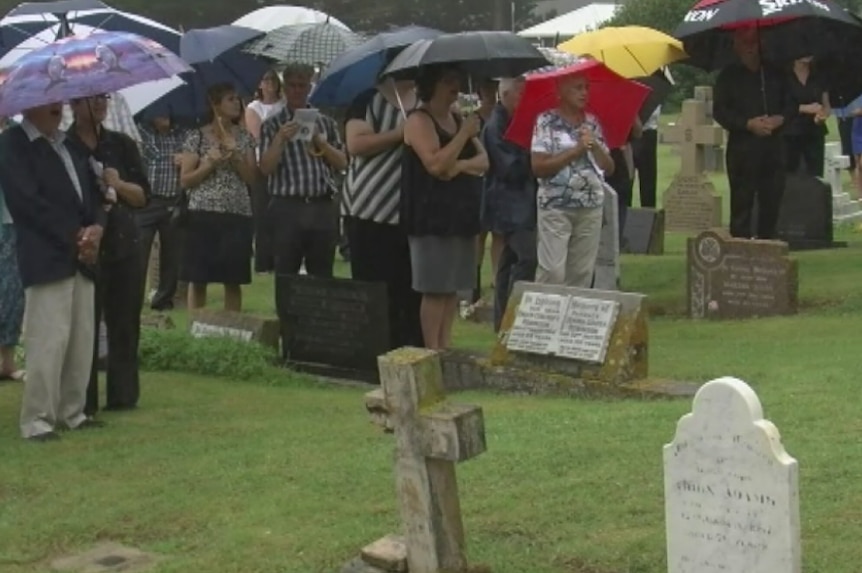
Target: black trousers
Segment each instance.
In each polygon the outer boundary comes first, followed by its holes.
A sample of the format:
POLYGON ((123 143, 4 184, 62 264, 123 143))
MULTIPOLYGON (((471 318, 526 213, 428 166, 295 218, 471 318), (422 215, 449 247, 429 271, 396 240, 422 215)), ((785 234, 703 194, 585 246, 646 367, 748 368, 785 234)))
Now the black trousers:
POLYGON ((398 225, 390 225, 349 217, 344 220, 351 251, 351 271, 353 279, 370 282, 384 282, 387 287, 390 334, 390 347, 394 349, 406 346, 425 347, 420 320, 420 310, 422 295, 412 290, 412 270, 407 236, 398 225))
POLYGON ((297 198, 272 198, 267 209, 267 223, 273 230, 273 251, 276 274, 298 274, 303 264, 307 273, 312 276, 327 278, 332 278, 338 238, 338 207, 331 198, 307 201, 297 198))
POLYGON ((146 292, 146 279, 150 252, 157 232, 159 236, 159 275, 158 288, 151 302, 151 309, 160 310, 172 308, 177 289, 182 243, 182 231, 176 225, 171 223, 171 211, 176 203, 176 199, 152 197, 148 205, 135 213, 135 217, 139 231, 142 250, 141 267, 142 292, 146 292))
POLYGON ((273 228, 268 223, 267 211, 270 200, 266 186, 266 180, 262 178, 249 188, 251 200, 254 225, 254 271, 258 273, 272 272, 275 267, 273 248, 273 228))
POLYGON ((530 231, 520 231, 504 234, 504 245, 499 261, 495 281, 494 324, 495 333, 499 331, 513 287, 517 281, 522 281, 534 282, 538 262, 537 251, 537 234, 535 230, 530 231))
POLYGON ((821 133, 798 135, 784 135, 785 159, 785 165, 787 173, 793 173, 818 177, 823 177, 825 164, 825 134, 821 133))
POLYGON ((784 165, 785 154, 781 137, 771 137, 763 138, 752 136, 734 137, 732 133, 727 144, 726 159, 731 205, 730 234, 735 237, 745 238, 774 239, 784 189, 786 172, 784 165), (752 212, 757 200, 757 222, 753 221, 752 212))
POLYGON ((623 240, 624 229, 627 217, 627 212, 632 203, 633 186, 634 182, 632 176, 629 172, 623 151, 620 149, 614 149, 610 151, 610 155, 614 162, 615 166, 613 173, 608 177, 606 181, 614 190, 617 194, 618 208, 619 240, 621 245, 623 240))
POLYGON ((639 183, 640 206, 646 208, 655 208, 657 203, 657 158, 658 130, 651 129, 643 131, 642 136, 634 143, 634 161, 639 183))
POLYGON ((107 329, 108 351, 106 374, 106 408, 111 409, 128 409, 137 406, 140 392, 138 352, 140 335, 140 319, 143 300, 143 294, 140 255, 133 255, 120 260, 101 264, 96 282, 95 320, 96 332, 93 363, 85 407, 85 414, 93 416, 99 409, 98 372, 98 349, 99 331, 103 316, 107 329))

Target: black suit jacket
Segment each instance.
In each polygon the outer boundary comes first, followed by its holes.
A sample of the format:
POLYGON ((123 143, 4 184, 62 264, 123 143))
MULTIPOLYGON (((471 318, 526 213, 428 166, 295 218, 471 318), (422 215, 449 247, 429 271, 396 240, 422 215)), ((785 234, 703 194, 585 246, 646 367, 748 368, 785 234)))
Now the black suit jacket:
POLYGON ((32 141, 22 126, 15 126, 0 134, 0 181, 9 211, 15 223, 20 276, 24 287, 49 283, 73 277, 78 271, 92 280, 94 269, 78 261, 77 235, 80 229, 95 224, 105 226, 106 214, 102 206, 102 195, 87 160, 68 140, 64 143, 72 158, 82 189, 82 199, 78 194, 61 158, 46 138, 40 137, 32 141))

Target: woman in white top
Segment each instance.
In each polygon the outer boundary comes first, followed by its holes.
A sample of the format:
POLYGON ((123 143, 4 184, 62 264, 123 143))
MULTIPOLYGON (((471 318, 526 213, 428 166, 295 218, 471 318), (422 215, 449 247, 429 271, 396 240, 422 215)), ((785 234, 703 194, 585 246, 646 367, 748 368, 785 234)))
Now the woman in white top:
POLYGON ((261 126, 265 120, 282 110, 284 103, 282 95, 282 83, 277 72, 270 70, 263 76, 253 102, 249 104, 245 112, 245 126, 248 132, 254 137, 255 141, 259 143, 261 126))

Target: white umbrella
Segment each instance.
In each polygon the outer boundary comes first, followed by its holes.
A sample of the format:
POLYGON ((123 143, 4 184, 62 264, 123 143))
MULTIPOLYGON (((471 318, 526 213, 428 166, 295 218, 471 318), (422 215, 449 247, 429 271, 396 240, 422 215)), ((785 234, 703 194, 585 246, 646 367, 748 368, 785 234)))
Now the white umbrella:
POLYGON ((266 32, 285 26, 300 24, 318 24, 329 23, 349 31, 349 27, 339 20, 323 12, 302 6, 277 5, 262 8, 249 13, 233 22, 234 25, 247 27, 266 32))

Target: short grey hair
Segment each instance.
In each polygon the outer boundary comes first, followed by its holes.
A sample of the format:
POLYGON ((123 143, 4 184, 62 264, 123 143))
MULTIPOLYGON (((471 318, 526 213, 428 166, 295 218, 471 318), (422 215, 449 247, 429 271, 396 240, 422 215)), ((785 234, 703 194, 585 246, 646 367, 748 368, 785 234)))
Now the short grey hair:
POLYGON ((500 99, 501 99, 516 86, 516 85, 525 81, 525 79, 522 75, 517 77, 509 78, 500 78, 498 86, 498 94, 500 99))

